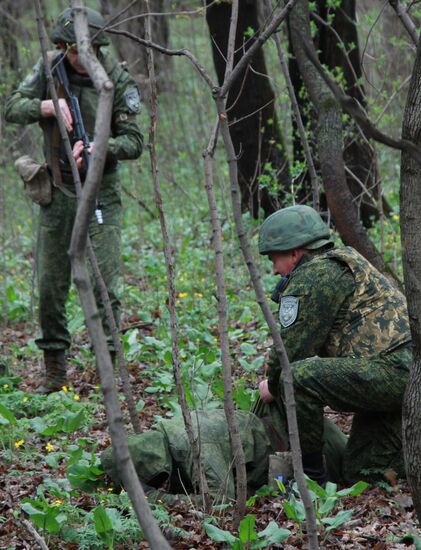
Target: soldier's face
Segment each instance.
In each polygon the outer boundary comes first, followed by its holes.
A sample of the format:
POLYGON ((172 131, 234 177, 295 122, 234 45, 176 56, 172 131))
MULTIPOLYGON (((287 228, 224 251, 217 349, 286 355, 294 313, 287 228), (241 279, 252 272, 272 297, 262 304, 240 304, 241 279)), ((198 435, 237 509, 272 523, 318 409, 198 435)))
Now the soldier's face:
POLYGON ((268 255, 273 267, 273 274, 278 275, 285 276, 293 270, 300 260, 304 254, 304 250, 300 249, 294 249, 289 251, 281 252, 277 251, 269 252, 268 255))
MULTIPOLYGON (((66 52, 67 58, 70 64, 77 73, 83 74, 87 74, 87 71, 80 61, 77 46, 74 44, 71 45, 67 45, 66 52)), ((94 46, 94 51, 97 55, 98 48, 94 46)))

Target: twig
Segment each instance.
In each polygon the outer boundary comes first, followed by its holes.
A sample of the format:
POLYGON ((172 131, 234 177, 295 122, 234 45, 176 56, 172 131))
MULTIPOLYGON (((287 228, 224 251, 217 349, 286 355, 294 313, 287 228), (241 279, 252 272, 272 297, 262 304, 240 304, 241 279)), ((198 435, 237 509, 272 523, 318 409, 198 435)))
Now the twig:
MULTIPOLYGON (((184 389, 180 366, 178 333, 174 278, 174 261, 169 239, 167 225, 162 203, 162 199, 158 174, 157 157, 155 145, 156 139, 157 109, 157 93, 153 53, 153 49, 148 49, 147 53, 148 63, 147 62, 150 88, 151 120, 149 138, 149 145, 151 168, 156 205, 158 210, 164 246, 164 253, 167 272, 168 302, 172 347, 172 362, 174 376, 178 393, 178 397, 182 412, 186 431, 192 451, 201 493, 205 510, 210 511, 209 489, 200 456, 200 450, 199 439, 194 433, 192 421, 184 389)), ((147 39, 151 39, 151 25, 150 18, 146 18, 145 35, 147 39)), ((147 12, 149 12, 149 1, 145 0, 147 12)))
MULTIPOLYGON (((300 137, 310 176, 312 191, 313 207, 318 211, 320 208, 320 199, 318 189, 318 180, 311 149, 306 134, 294 88, 291 79, 287 62, 286 61, 278 35, 275 32, 272 37, 275 43, 277 50, 281 69, 286 82, 294 116, 300 137)), ((266 0, 266 9, 269 10, 271 6, 270 4, 270 0, 266 0)))
POLYGON ((390 5, 394 10, 404 26, 411 38, 415 46, 417 46, 419 38, 419 34, 416 26, 414 22, 399 0, 389 0, 390 5))
POLYGON ((48 546, 43 538, 29 521, 25 519, 21 519, 22 522, 33 537, 37 543, 41 550, 49 550, 48 546))
POLYGON ((343 92, 339 85, 330 78, 324 70, 319 60, 305 38, 301 35, 302 45, 306 54, 335 97, 339 102, 343 110, 348 114, 353 117, 363 130, 366 135, 383 144, 396 149, 406 152, 421 165, 421 149, 411 141, 404 139, 396 140, 380 131, 368 118, 365 114, 363 109, 356 100, 343 92))
POLYGON ((95 125, 95 150, 88 171, 82 194, 82 198, 79 202, 71 240, 70 255, 75 280, 79 293, 88 328, 95 351, 113 447, 114 454, 121 478, 130 498, 138 520, 153 550, 169 550, 169 545, 163 536, 152 515, 130 456, 118 397, 114 382, 113 370, 104 332, 98 313, 85 261, 85 245, 90 219, 95 207, 95 202, 105 161, 113 99, 113 85, 105 71, 94 54, 90 42, 85 10, 82 0, 71 0, 72 12, 80 59, 99 93, 97 114, 95 125))

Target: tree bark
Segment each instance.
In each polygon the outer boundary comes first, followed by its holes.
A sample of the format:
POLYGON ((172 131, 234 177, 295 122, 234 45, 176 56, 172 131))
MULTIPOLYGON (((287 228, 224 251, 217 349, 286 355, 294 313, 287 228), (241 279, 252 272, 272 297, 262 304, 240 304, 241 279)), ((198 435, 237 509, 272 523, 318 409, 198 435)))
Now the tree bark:
MULTIPOLYGON (((361 82, 362 76, 361 60, 356 22, 356 0, 343 0, 337 9, 329 8, 326 0, 317 0, 319 19, 316 19, 318 30, 316 41, 316 48, 321 52, 319 60, 333 71, 339 67, 345 81, 344 87, 348 95, 354 98, 364 107, 366 106, 365 90, 361 82), (333 21, 330 25, 327 20, 333 15, 333 21)), ((344 125, 344 162, 348 169, 346 176, 348 186, 357 205, 360 217, 366 225, 370 225, 370 218, 379 218, 379 199, 381 195, 376 155, 375 150, 358 128, 354 120, 350 119, 344 125)))
POLYGON ((289 18, 293 50, 306 89, 317 113, 316 141, 324 188, 328 205, 332 213, 334 221, 344 243, 355 248, 383 273, 387 272, 383 259, 378 253, 366 233, 359 219, 358 212, 351 193, 347 185, 343 156, 343 138, 341 112, 335 98, 308 57, 304 48, 304 44, 316 56, 310 32, 308 5, 305 0, 299 0, 291 13, 289 18))
MULTIPOLYGON (((74 279, 79 292, 83 310, 96 357, 115 457, 121 473, 122 480, 131 500, 138 519, 152 548, 158 550, 170 548, 158 527, 146 502, 143 490, 138 478, 129 453, 123 420, 115 385, 112 365, 105 336, 95 300, 85 258, 89 222, 94 211, 96 198, 105 160, 105 153, 109 133, 113 93, 113 86, 90 46, 89 33, 83 3, 79 0, 71 0, 75 23, 75 31, 78 41, 78 48, 80 57, 99 93, 98 112, 102 115, 97 117, 95 125, 95 150, 90 164, 81 199, 78 204, 70 248, 70 255, 74 279)), ((58 100, 47 58, 44 32, 39 0, 35 0, 38 28, 49 87, 56 111, 56 115, 76 183, 80 190, 80 180, 61 112, 58 106, 58 100)))
MULTIPOLYGON (((420 249, 421 235, 421 191, 420 187, 421 173, 421 165, 414 160, 407 152, 402 152, 400 197, 401 201, 401 234, 403 258, 404 277, 411 331, 414 346, 413 351, 413 363, 404 400, 403 415, 403 432, 404 452, 407 476, 411 491, 418 520, 421 525, 421 253, 420 249)), ((404 114, 402 134, 405 139, 412 140, 416 145, 421 146, 421 42, 419 42, 404 114)))
MULTIPOLYGON (((180 365, 178 330, 176 311, 176 304, 174 280, 174 259, 170 244, 166 220, 163 205, 159 179, 156 146, 157 106, 157 92, 154 63, 154 53, 152 49, 147 49, 147 67, 150 90, 151 110, 151 120, 149 138, 149 145, 152 177, 156 204, 158 210, 164 246, 164 252, 167 274, 168 300, 172 348, 172 361, 174 378, 178 394, 178 399, 182 412, 185 427, 192 453, 201 495, 206 513, 210 512, 210 501, 208 485, 200 454, 200 435, 199 424, 197 424, 197 436, 195 436, 190 411, 188 406, 183 383, 180 365)), ((145 37, 150 40, 152 36, 152 24, 147 20, 145 28, 145 37)), ((149 13, 149 1, 145 0, 146 8, 149 13)))
MULTIPOLYGON (((266 216, 284 205, 285 196, 290 190, 290 182, 289 167, 283 139, 276 114, 274 93, 268 77, 263 49, 259 49, 247 66, 242 71, 230 90, 227 100, 227 110, 230 126, 230 133, 238 159, 239 178, 243 209, 248 209, 254 217, 258 217, 260 206, 266 216)), ((207 0, 207 7, 206 17, 211 37, 213 58, 220 86, 225 74, 228 37, 232 2, 215 3, 211 0, 207 0)), ((240 0, 238 22, 235 43, 234 66, 259 37, 258 0, 240 0)))

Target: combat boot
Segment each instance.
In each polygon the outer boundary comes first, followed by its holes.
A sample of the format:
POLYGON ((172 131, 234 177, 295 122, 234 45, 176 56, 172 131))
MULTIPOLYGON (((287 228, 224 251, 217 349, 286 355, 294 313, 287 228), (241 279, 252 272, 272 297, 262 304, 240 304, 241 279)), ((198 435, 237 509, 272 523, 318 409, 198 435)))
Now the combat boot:
POLYGON ((37 389, 37 393, 48 394, 56 391, 60 391, 63 386, 66 385, 66 367, 65 350, 44 350, 45 376, 44 384, 37 389))

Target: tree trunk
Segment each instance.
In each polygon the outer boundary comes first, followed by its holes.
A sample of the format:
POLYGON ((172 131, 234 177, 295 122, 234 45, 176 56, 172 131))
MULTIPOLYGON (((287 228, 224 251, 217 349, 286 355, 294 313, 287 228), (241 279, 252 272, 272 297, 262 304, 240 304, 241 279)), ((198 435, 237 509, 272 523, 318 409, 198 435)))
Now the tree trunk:
MULTIPOLYGON (((401 174, 401 221, 404 276, 411 330, 414 347, 413 353, 414 359, 404 401, 403 416, 403 429, 404 451, 407 475, 418 520, 421 524, 421 254, 420 250, 421 234, 421 220, 419 214, 421 210, 421 191, 420 187, 421 171, 421 166, 410 157, 405 151, 402 155, 401 174)), ((402 134, 405 139, 411 140, 420 147, 421 143, 421 42, 419 42, 404 115, 402 134)))
MULTIPOLYGON (((317 10, 312 14, 317 27, 317 32, 314 38, 315 46, 320 53, 320 61, 328 66, 333 72, 338 73, 339 68, 345 82, 345 89, 348 95, 357 99, 361 105, 365 106, 365 91, 359 80, 362 76, 355 9, 355 0, 343 0, 339 8, 335 10, 327 5, 326 0, 317 0, 317 10)), ((377 163, 375 150, 358 128, 352 118, 344 126, 344 142, 343 155, 346 168, 346 180, 357 207, 358 215, 366 226, 371 225, 370 217, 379 218, 379 199, 381 195, 379 184, 377 163)), ((289 67, 296 94, 299 99, 302 115, 308 127, 312 128, 317 125, 317 110, 308 111, 308 99, 302 94, 303 83, 296 59, 292 56, 289 61, 289 67)), ((294 160, 303 160, 302 145, 294 132, 294 160)), ((291 29, 288 36, 292 45, 291 29)), ((310 185, 307 180, 306 188, 310 185)))
MULTIPOLYGON (((318 13, 323 20, 327 21, 330 14, 334 14, 332 25, 327 25, 317 20, 318 31, 316 47, 321 51, 320 61, 325 64, 333 71, 337 68, 341 70, 345 83, 345 89, 348 95, 356 99, 364 107, 366 106, 365 91, 361 83, 362 75, 356 20, 356 0, 343 0, 338 8, 334 11, 328 7, 326 0, 318 0, 318 13)), ((348 186, 358 207, 360 216, 366 226, 370 224, 370 217, 379 217, 378 201, 381 194, 378 179, 378 172, 375 149, 364 137, 359 130, 354 120, 350 119, 344 127, 344 158, 345 164, 349 170, 346 175, 348 186)))
POLYGON ((297 63, 308 94, 317 112, 317 118, 316 141, 324 188, 329 208, 331 209, 334 221, 344 243, 354 247, 382 272, 386 274, 386 268, 383 260, 368 237, 359 219, 357 209, 347 185, 343 157, 343 149, 342 116, 338 104, 316 69, 305 53, 303 41, 305 41, 308 48, 314 50, 314 45, 311 38, 310 31, 308 6, 306 0, 299 0, 290 15, 290 26, 293 48, 297 63))
MULTIPOLYGON (((230 126, 230 133, 238 159, 239 178, 243 209, 248 209, 254 217, 258 216, 260 206, 263 210, 266 216, 284 205, 285 194, 290 191, 290 183, 289 168, 283 141, 276 114, 274 93, 268 78, 263 50, 259 49, 232 87, 227 98, 227 110, 230 126)), ((223 81, 225 72, 227 48, 231 11, 231 2, 217 3, 207 0, 208 7, 206 17, 211 37, 214 63, 220 85, 223 81)), ((235 44, 234 66, 259 37, 258 4, 257 0, 240 0, 238 23, 235 44)))

